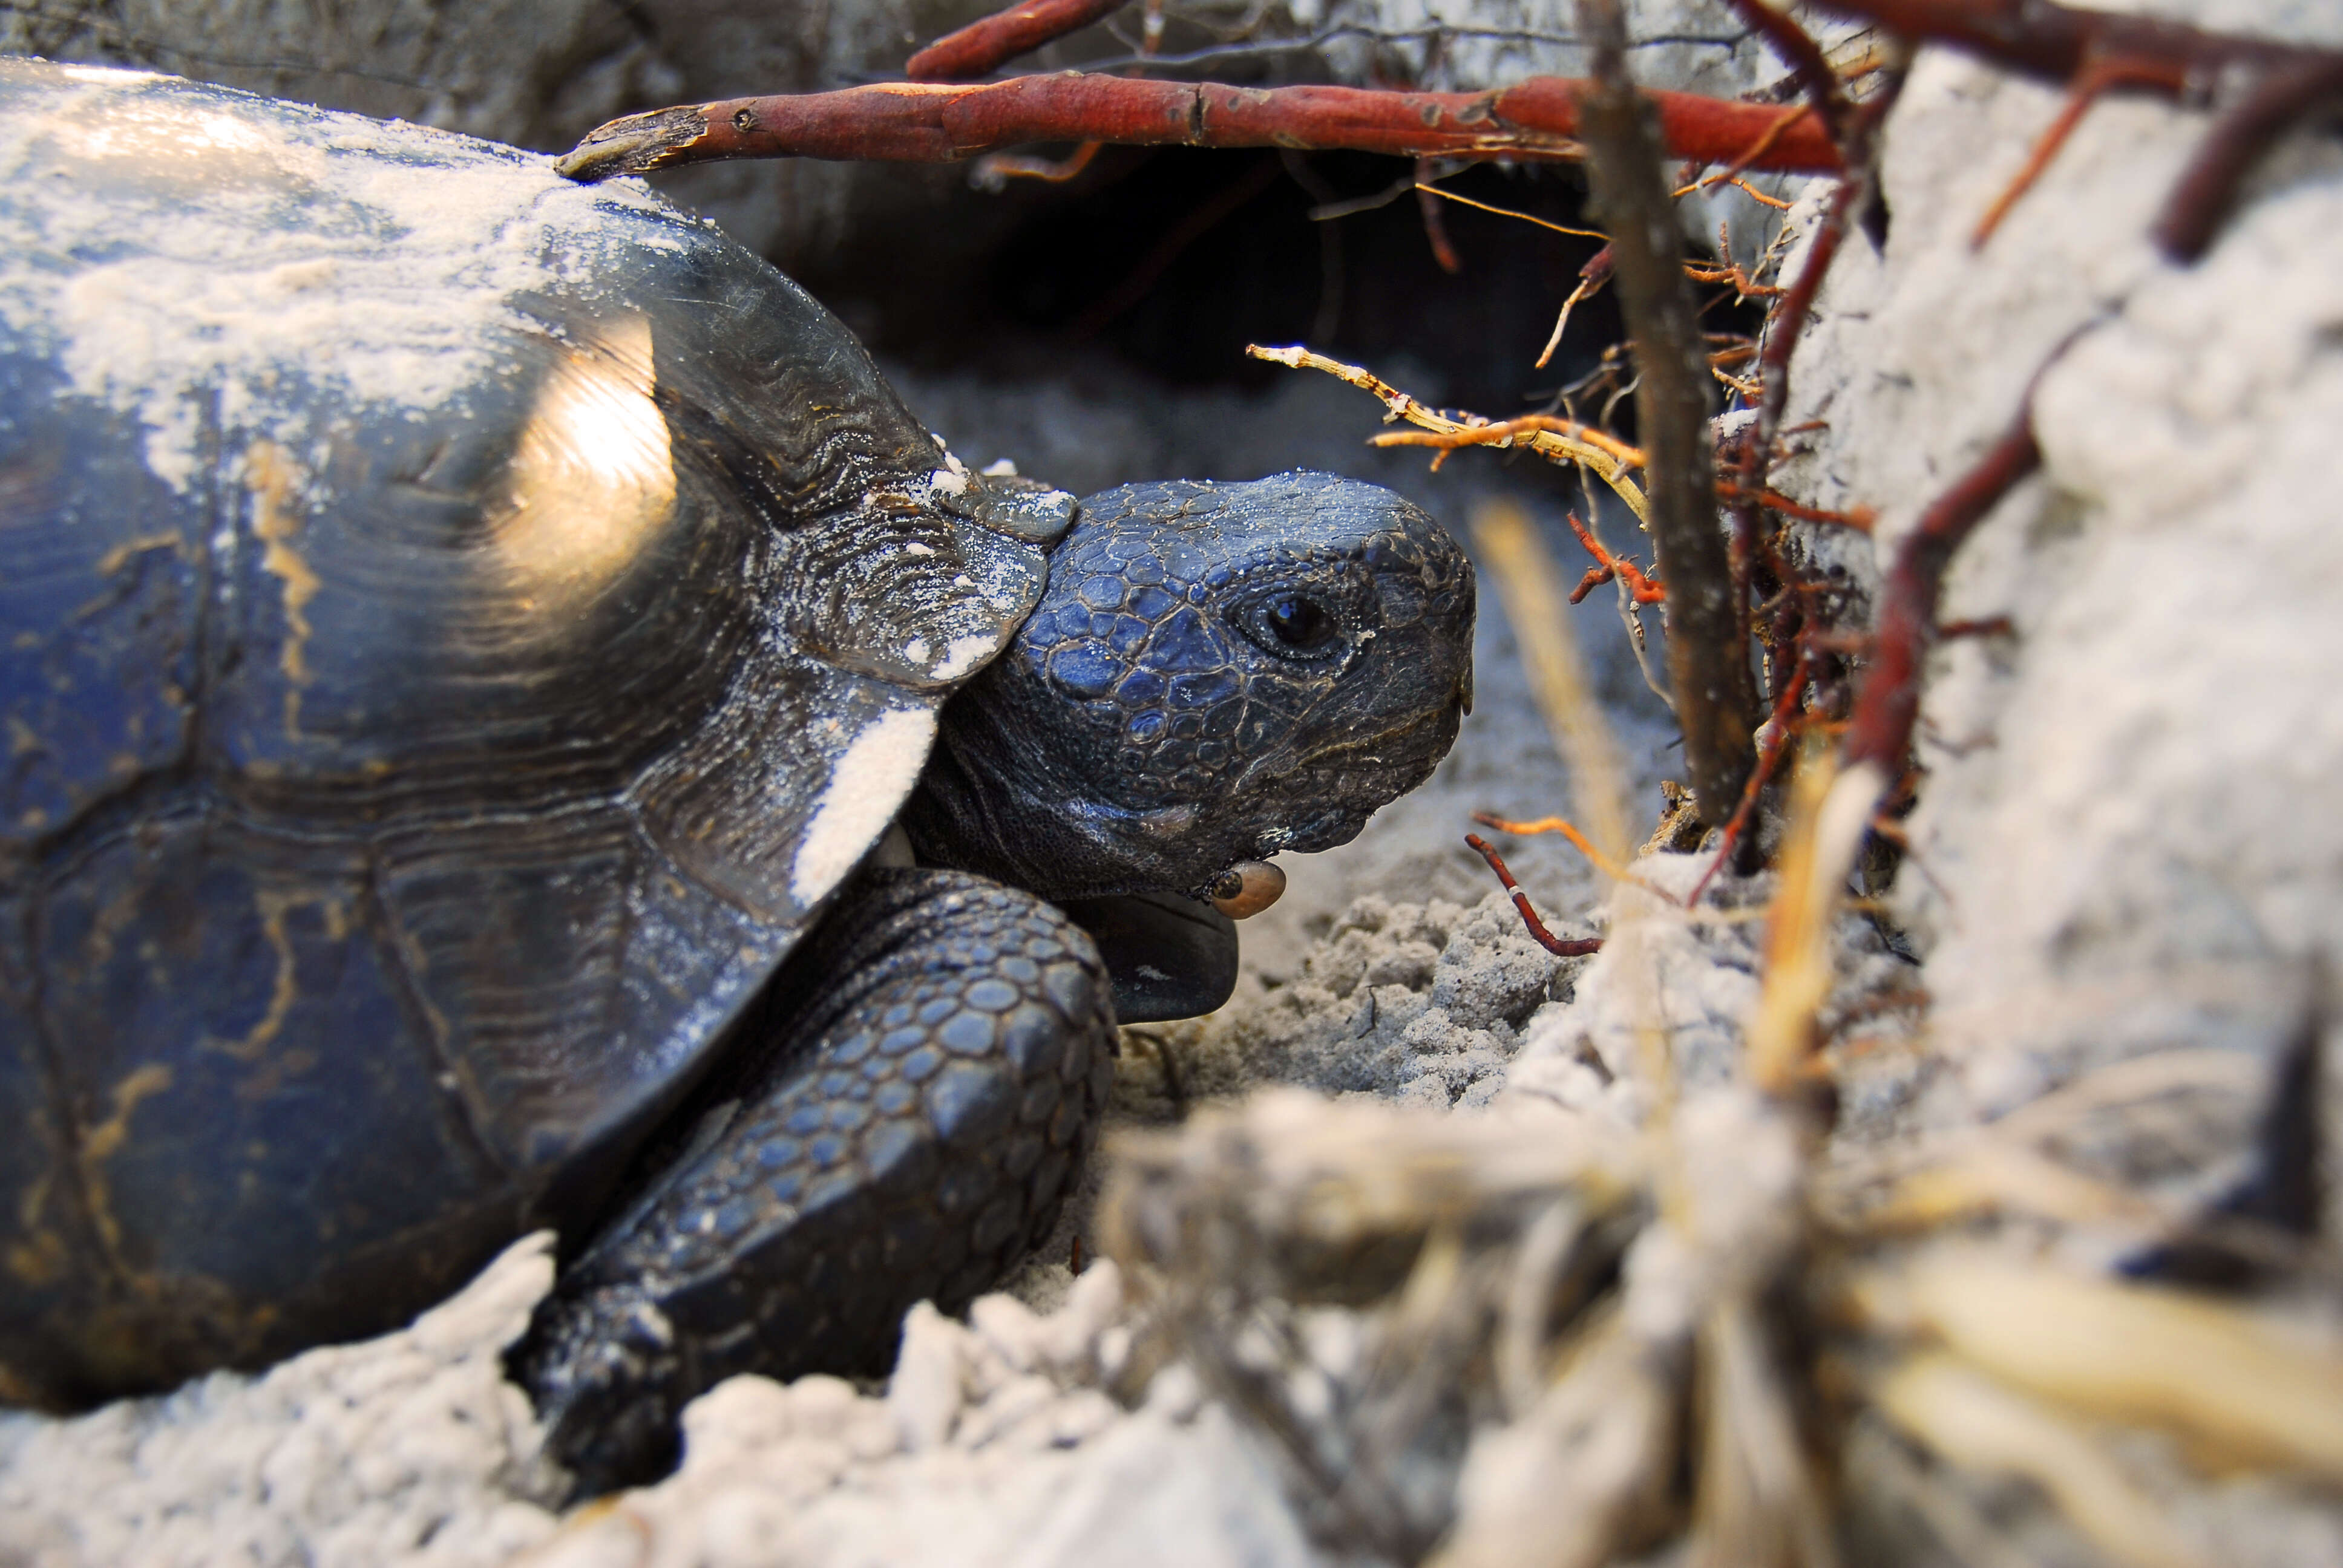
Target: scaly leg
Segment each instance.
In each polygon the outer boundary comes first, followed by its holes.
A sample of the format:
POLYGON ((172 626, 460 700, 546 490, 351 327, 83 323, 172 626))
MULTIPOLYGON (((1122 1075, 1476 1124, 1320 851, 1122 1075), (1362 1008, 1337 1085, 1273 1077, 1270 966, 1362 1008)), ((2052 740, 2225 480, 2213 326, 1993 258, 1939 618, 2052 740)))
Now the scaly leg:
POLYGON ((549 1448, 588 1494, 654 1477, 673 1461, 676 1417, 684 1402, 731 1373, 877 1372, 891 1362, 903 1312, 924 1298, 952 1311, 970 1301, 1049 1232, 1093 1141, 1111 1079, 1115 1028, 1108 980, 1091 940, 1050 904, 980 878, 942 870, 871 870, 842 895, 761 1016, 742 1029, 689 1142, 564 1273, 510 1361, 549 1428, 549 1448))

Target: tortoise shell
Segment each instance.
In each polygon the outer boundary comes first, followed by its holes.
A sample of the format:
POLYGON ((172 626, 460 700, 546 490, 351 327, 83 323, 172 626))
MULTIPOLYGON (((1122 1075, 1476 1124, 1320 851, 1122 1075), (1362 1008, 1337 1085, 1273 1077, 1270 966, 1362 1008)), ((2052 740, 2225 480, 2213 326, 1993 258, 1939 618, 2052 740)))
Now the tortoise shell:
POLYGON ((517 150, 140 74, 0 61, 0 1396, 67 1405, 394 1324, 451 1288, 515 1233, 589 1205, 890 822, 924 763, 942 699, 1002 647, 1039 595, 1070 500, 1003 492, 965 471, 905 408, 846 329, 771 266, 636 186, 576 186, 517 150))

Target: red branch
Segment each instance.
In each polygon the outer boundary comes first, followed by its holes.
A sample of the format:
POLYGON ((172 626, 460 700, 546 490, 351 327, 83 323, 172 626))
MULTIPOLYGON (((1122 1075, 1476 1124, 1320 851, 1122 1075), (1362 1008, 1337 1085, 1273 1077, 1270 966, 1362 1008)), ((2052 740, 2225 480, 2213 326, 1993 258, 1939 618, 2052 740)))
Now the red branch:
POLYGON ((1481 855, 1511 897, 1530 935, 1551 952, 1562 957, 1583 957, 1600 951, 1603 943, 1600 938, 1566 940, 1554 937, 1537 916, 1525 892, 1520 888, 1496 850, 1476 834, 1466 834, 1464 842, 1481 855))
POLYGON ((2205 253, 2228 212, 2242 177, 2284 132, 2319 106, 2343 101, 2343 54, 2333 54, 2271 70, 2256 89, 2217 121, 2173 188, 2152 232, 2159 246, 2175 260, 2192 263, 2205 253))
POLYGON ((1850 106, 1840 80, 1818 44, 1798 23, 1764 0, 1727 0, 1735 13, 1762 36, 1788 65, 1812 105, 1835 136, 1843 130, 1850 106))
POLYGON ((910 56, 905 71, 913 81, 964 81, 983 77, 1011 59, 1095 22, 1121 8, 1128 0, 1027 0, 952 33, 910 56))
POLYGON ((1718 853, 1684 900, 1687 907, 1696 907, 1707 885, 1734 854, 1765 789, 1778 769, 1807 680, 1807 668, 1802 658, 1794 666, 1766 723, 1761 726, 1756 737, 1757 760, 1733 814, 1722 830, 1718 853))
POLYGON ((2274 40, 2207 32, 2184 24, 2107 11, 2079 9, 2040 0, 1815 0, 1820 9, 1872 23, 1909 38, 1948 45, 1996 65, 2051 81, 2067 83, 2095 59, 2170 64, 2197 88, 2210 88, 2223 68, 2234 65, 2266 67, 2298 59, 2311 51, 2274 40))
POLYGON ((1745 490, 1735 480, 1719 479, 1719 497, 1729 501, 1747 500, 1754 495, 1761 508, 1797 520, 1837 526, 1865 533, 1871 532, 1875 523, 1875 514, 1866 506, 1842 511, 1809 506, 1769 489, 1755 492, 1745 490))
MULTIPOLYGON (((1004 146, 1046 141, 1354 150, 1408 156, 1488 154, 1557 158, 1579 157, 1579 80, 1544 76, 1480 94, 1420 93, 1322 85, 1260 89, 1062 73, 1022 76, 986 85, 877 84, 825 93, 737 99, 625 117, 599 126, 556 166, 566 176, 585 181, 724 159, 802 156, 842 160, 954 161, 1004 146)), ((1777 106, 1731 103, 1687 94, 1654 92, 1669 155, 1705 163, 1731 161, 1768 132, 1783 112, 1777 106)), ((1838 156, 1820 121, 1808 112, 1784 127, 1754 167, 1823 173, 1838 167, 1838 156)))
POLYGON ((1568 523, 1584 546, 1599 564, 1587 572, 1568 600, 1574 605, 1581 602, 1594 588, 1623 577, 1634 601, 1639 604, 1665 603, 1666 596, 1664 586, 1645 577, 1632 559, 1614 556, 1574 513, 1567 514, 1568 523))
POLYGON ((2033 432, 2030 393, 2013 424, 1971 469, 1933 504, 1901 544, 1881 588, 1872 660, 1865 675, 1843 748, 1845 763, 1875 762, 1891 778, 1901 776, 1920 697, 1920 668, 1934 636, 1944 570, 1957 547, 2002 498, 2039 466, 2040 455, 2033 432))
POLYGON ((2176 261, 2194 261, 2208 246, 2232 205, 2240 179, 2282 132, 2324 108, 2343 102, 2343 53, 2248 36, 2208 32, 2177 22, 2061 5, 2047 0, 1816 0, 1823 9, 1873 23, 1909 38, 1949 45, 1993 64, 2081 90, 2003 205, 2035 176, 2091 99, 2106 89, 2129 89, 2190 102, 2227 91, 2237 98, 2172 192, 2155 232, 2159 244, 2176 261))
POLYGON ((2049 128, 2041 135, 2025 164, 1981 218, 1972 234, 1971 247, 1981 250, 2008 212, 2040 177, 2087 112, 2105 93, 2126 83, 2177 90, 2183 85, 2167 65, 2119 61, 2096 61, 2085 66, 2069 86, 2066 103, 2049 128))

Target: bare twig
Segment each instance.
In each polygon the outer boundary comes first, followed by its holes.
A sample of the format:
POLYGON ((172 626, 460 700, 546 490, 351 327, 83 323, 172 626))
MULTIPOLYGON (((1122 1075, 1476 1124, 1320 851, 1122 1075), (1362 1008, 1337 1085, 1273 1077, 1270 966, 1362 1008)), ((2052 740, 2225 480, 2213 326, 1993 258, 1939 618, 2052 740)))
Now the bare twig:
POLYGON ((1550 951, 1561 957, 1584 957, 1601 950, 1603 943, 1600 938, 1566 940, 1554 937, 1537 915, 1525 892, 1521 890, 1497 851, 1476 834, 1467 834, 1464 842, 1481 855, 1512 899, 1529 935, 1550 951))
MULTIPOLYGON (((1533 417, 1507 424, 1521 427, 1486 436, 1484 444, 1523 447, 1557 464, 1584 463, 1600 476, 1641 520, 1647 518, 1648 502, 1629 475, 1629 469, 1643 459, 1637 450, 1571 421, 1533 417)), ((1450 417, 1386 383, 1365 369, 1329 358, 1301 347, 1273 347, 1248 345, 1249 356, 1296 368, 1315 368, 1373 394, 1385 404, 1389 419, 1403 419, 1444 439, 1424 444, 1447 446, 1483 444, 1480 432, 1495 430, 1490 424, 1450 417)), ((1373 438, 1376 444, 1417 444, 1403 433, 1373 438)))
POLYGON ((1804 93, 1835 137, 1843 135, 1851 107, 1841 83, 1817 43, 1795 21, 1764 0, 1727 0, 1735 13, 1753 28, 1790 66, 1804 93))
MULTIPOLYGON (((556 165, 568 176, 586 181, 725 159, 799 156, 849 160, 953 161, 1026 142, 1093 140, 1116 144, 1345 149, 1412 156, 1485 154, 1567 159, 1578 157, 1580 81, 1544 76, 1481 94, 1441 94, 1317 85, 1260 89, 1065 73, 1021 76, 993 84, 881 83, 823 93, 741 98, 630 116, 599 126, 556 165)), ((1655 93, 1661 129, 1669 156, 1715 163, 1735 158, 1771 127, 1781 110, 1682 94, 1655 93)), ((1837 167, 1837 155, 1819 121, 1809 115, 1785 127, 1753 167, 1825 172, 1837 167)))
POLYGON ((1731 819, 1723 826, 1718 853, 1684 900, 1688 906, 1696 906, 1706 887, 1735 852, 1766 785, 1771 781, 1783 758, 1805 685, 1807 671, 1802 659, 1794 668, 1766 723, 1758 730, 1756 762, 1731 819))
POLYGON ((2343 53, 2309 59, 2270 71, 2255 91, 2217 121, 2171 191, 2151 234, 2162 249, 2176 261, 2193 262, 2204 254, 2230 210, 2242 177, 2283 132, 2318 107, 2343 103, 2343 53))
POLYGON ((2070 103, 2015 186, 1983 226, 1981 236, 2042 166, 2094 98, 2110 89, 2144 91, 2183 101, 2207 98, 2226 90, 2239 95, 2170 196, 2156 232, 2158 242, 2176 260, 2191 261, 2207 248, 2233 202, 2238 182, 2279 135, 2312 114, 2343 100, 2343 53, 2252 36, 2212 32, 2172 21, 2063 5, 2046 0, 1816 0, 1823 9, 1871 22, 1912 40, 1946 44, 2003 67, 2070 86, 2070 103))
POLYGON ((1022 3, 949 35, 911 55, 905 73, 914 81, 963 81, 983 77, 1009 60, 1097 21, 1121 8, 1128 0, 1022 0, 1022 3))
POLYGON ((1574 534, 1598 564, 1586 573, 1570 597, 1571 604, 1579 604, 1593 588, 1615 579, 1621 579, 1637 604, 1658 604, 1666 602, 1667 595, 1664 586, 1645 577, 1631 558, 1614 557, 1574 512, 1567 519, 1574 534))
POLYGON ((1708 436, 1709 376, 1693 297, 1681 268, 1674 216, 1661 166, 1664 150, 1653 110, 1626 74, 1624 17, 1619 0, 1579 0, 1579 25, 1590 42, 1594 75, 1583 99, 1583 126, 1594 187, 1611 231, 1622 307, 1641 376, 1637 406, 1658 567, 1668 584, 1668 657, 1691 780, 1703 817, 1721 822, 1730 815, 1750 766, 1757 702, 1730 566, 1716 520, 1713 443, 1708 436))
POLYGON ((1890 782, 1901 773, 1920 697, 1920 668, 1933 638, 1943 574, 1956 548, 2004 496, 2039 465, 2040 454, 2033 434, 2030 394, 2008 429, 1959 480, 1936 501, 1902 542, 1882 586, 1873 657, 1863 681, 1842 754, 1847 765, 1873 762, 1890 782))

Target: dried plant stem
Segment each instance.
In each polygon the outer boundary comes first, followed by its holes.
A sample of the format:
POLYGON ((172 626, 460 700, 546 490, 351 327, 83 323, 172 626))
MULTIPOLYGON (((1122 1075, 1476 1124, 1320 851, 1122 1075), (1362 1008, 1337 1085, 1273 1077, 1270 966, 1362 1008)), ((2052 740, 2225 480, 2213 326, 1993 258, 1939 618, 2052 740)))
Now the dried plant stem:
MULTIPOLYGON (((1627 475, 1643 458, 1634 449, 1571 421, 1540 418, 1504 422, 1519 428, 1484 438, 1492 445, 1523 447, 1555 463, 1584 463, 1614 491, 1640 520, 1648 521, 1649 510, 1644 494, 1627 475)), ((1371 393, 1383 402, 1390 415, 1459 444, 1479 444, 1479 432, 1493 428, 1487 421, 1457 420, 1434 410, 1362 368, 1337 361, 1301 347, 1270 347, 1252 344, 1246 350, 1251 357, 1292 367, 1316 369, 1371 393)), ((1408 437, 1377 437, 1378 444, 1404 444, 1408 437)))
POLYGON ((1896 1273, 1860 1280, 1855 1301, 1865 1318, 1878 1325, 1927 1332, 1965 1362, 2008 1385, 2104 1420, 2157 1425, 2187 1437, 2197 1452, 2217 1463, 2288 1466, 2330 1482, 2343 1477, 2343 1358, 2228 1302, 2173 1291, 2074 1277, 1985 1251, 1948 1246, 1896 1273))
POLYGON ((1639 369, 1637 405, 1657 564, 1668 586, 1668 658, 1692 787, 1703 819, 1721 823, 1730 816, 1750 768, 1757 705, 1739 601, 1715 508, 1714 447, 1708 433, 1710 378, 1694 298, 1682 270, 1675 217, 1662 165, 1664 149, 1652 107, 1626 75, 1624 15, 1619 0, 1579 0, 1580 30, 1590 43, 1594 75, 1581 106, 1594 192, 1611 233, 1621 303, 1639 369))
POLYGON ((1852 865, 1881 793, 1873 769, 1860 768, 1841 774, 1825 753, 1804 757, 1795 778, 1788 834, 1778 859, 1780 888, 1769 913, 1763 991, 1746 1031, 1745 1052, 1752 1082, 1775 1099, 1794 1098, 1802 1086, 1817 1038, 1816 1014, 1828 995, 1835 974, 1829 936, 1852 865))

